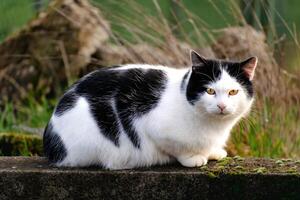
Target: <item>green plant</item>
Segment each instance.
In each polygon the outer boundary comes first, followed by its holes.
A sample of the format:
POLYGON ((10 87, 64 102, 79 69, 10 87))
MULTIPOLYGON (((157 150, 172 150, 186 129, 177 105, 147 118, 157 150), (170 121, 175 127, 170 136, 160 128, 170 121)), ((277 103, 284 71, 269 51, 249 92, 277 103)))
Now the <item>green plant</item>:
POLYGON ((43 155, 42 146, 42 140, 40 136, 15 133, 0 133, 0 156, 32 156, 39 155, 39 156, 43 155))
POLYGON ((44 127, 49 119, 54 108, 55 102, 56 104, 56 99, 49 100, 44 97, 39 101, 35 100, 33 94, 27 96, 27 100, 22 104, 18 105, 14 105, 11 103, 7 103, 5 104, 0 117, 0 132, 22 132, 38 134, 42 132, 44 127))
POLYGON ((265 104, 263 108, 254 108, 254 112, 249 117, 243 121, 234 129, 231 137, 236 154, 244 156, 267 157, 275 158, 282 157, 299 157, 300 147, 300 134, 299 136, 300 126, 299 110, 297 106, 285 106, 279 107, 275 104, 265 104))

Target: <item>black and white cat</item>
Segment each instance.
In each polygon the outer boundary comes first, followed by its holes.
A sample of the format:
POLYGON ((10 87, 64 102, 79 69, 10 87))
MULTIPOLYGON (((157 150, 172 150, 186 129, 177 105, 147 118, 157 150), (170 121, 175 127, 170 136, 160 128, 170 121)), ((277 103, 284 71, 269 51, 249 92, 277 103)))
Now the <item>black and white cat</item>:
POLYGON ((161 66, 134 64, 97 70, 83 77, 68 90, 60 100, 44 133, 44 152, 50 161, 58 166, 70 166, 75 167, 97 165, 110 169, 124 169, 168 163, 176 159, 183 165, 189 167, 201 166, 206 164, 208 160, 216 160, 226 157, 227 153, 224 149, 231 130, 241 117, 245 116, 249 111, 253 101, 253 90, 252 81, 257 63, 257 57, 252 57, 242 62, 234 62, 206 59, 191 50, 192 67, 183 69, 177 69, 161 66))

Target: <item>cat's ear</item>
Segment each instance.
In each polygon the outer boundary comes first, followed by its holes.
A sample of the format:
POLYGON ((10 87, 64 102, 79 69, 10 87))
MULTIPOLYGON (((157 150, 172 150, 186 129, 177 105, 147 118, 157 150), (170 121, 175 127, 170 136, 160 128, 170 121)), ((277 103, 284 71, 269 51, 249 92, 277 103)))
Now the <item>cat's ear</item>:
POLYGON ((205 58, 197 53, 196 51, 192 50, 190 50, 190 57, 192 64, 193 67, 204 66, 207 62, 205 58))
POLYGON ((256 57, 251 57, 247 59, 246 60, 241 62, 242 70, 243 68, 244 72, 249 79, 250 80, 252 80, 254 76, 256 67, 257 66, 258 58, 256 57))

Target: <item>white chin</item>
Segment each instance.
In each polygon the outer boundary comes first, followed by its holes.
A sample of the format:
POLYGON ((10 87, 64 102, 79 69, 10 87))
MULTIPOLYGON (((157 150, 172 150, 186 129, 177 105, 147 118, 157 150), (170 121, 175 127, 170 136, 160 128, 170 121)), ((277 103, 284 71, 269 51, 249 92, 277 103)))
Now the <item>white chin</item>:
POLYGON ((226 112, 224 113, 216 112, 218 113, 214 113, 215 116, 220 117, 226 117, 230 116, 231 113, 226 112))

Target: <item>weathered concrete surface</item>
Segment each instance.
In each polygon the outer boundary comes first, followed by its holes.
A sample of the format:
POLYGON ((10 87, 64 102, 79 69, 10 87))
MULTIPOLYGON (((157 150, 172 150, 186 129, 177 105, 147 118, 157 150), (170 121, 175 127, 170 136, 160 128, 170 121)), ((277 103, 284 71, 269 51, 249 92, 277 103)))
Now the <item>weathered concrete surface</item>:
POLYGON ((58 168, 49 166, 44 158, 35 157, 0 157, 0 199, 173 199, 287 199, 300 199, 300 162, 289 160, 277 160, 248 158, 246 159, 238 157, 225 159, 218 162, 211 162, 206 166, 199 168, 186 168, 176 165, 138 169, 134 170, 109 171, 98 168, 86 168, 82 169, 58 168))

